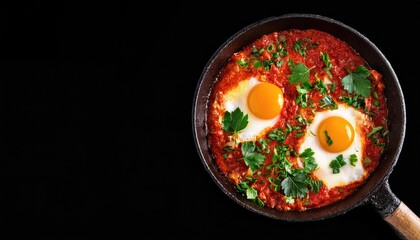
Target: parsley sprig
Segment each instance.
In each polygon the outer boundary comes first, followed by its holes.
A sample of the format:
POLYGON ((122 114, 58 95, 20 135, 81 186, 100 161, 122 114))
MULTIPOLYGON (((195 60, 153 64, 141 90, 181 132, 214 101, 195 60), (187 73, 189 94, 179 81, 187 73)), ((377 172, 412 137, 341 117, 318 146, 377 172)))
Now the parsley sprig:
POLYGON ((258 197, 258 193, 257 190, 256 190, 250 186, 250 181, 246 180, 245 181, 241 181, 237 186, 236 184, 236 190, 241 193, 241 194, 246 195, 247 199, 249 199, 252 201, 256 202, 258 205, 263 207, 264 206, 264 202, 258 197))
POLYGON ((304 167, 302 168, 298 168, 292 169, 286 178, 281 182, 281 186, 286 196, 286 197, 301 198, 305 198, 309 192, 309 191, 313 191, 317 193, 322 185, 322 181, 313 180, 309 175, 310 173, 318 168, 318 166, 313 155, 315 154, 311 148, 307 148, 298 156, 303 159, 303 163, 304 167))
POLYGON ((289 59, 288 64, 288 65, 291 70, 291 74, 288 75, 289 81, 292 84, 297 84, 296 87, 298 94, 296 98, 296 103, 300 105, 303 109, 309 106, 307 95, 312 89, 312 86, 309 81, 310 70, 314 67, 310 68, 306 67, 307 66, 302 63, 298 62, 299 63, 294 63, 293 60, 289 59))
POLYGON ((236 141, 237 135, 238 133, 245 128, 248 124, 248 114, 244 115, 244 114, 240 109, 238 106, 233 112, 226 111, 222 123, 222 129, 227 132, 233 133, 234 138, 236 141))
POLYGON ((291 69, 292 73, 287 76, 289 79, 290 84, 301 83, 307 86, 309 84, 310 87, 309 79, 310 71, 313 67, 309 68, 304 64, 300 62, 294 63, 293 60, 289 59, 288 62, 289 68, 291 69))
POLYGON ((365 66, 361 65, 358 68, 353 71, 352 71, 348 69, 347 70, 349 74, 344 77, 341 82, 345 90, 349 93, 354 93, 363 97, 369 97, 370 93, 371 83, 369 79, 367 78, 371 75, 369 71, 365 66))
POLYGON ((244 159, 246 165, 250 167, 252 171, 253 172, 257 171, 263 163, 265 158, 265 155, 260 154, 257 152, 257 148, 254 142, 250 141, 246 141, 248 142, 243 142, 241 146, 241 150, 243 155, 243 161, 244 159))
POLYGON ((319 44, 320 43, 312 42, 311 43, 311 39, 307 38, 303 38, 305 39, 298 39, 294 42, 293 46, 295 51, 299 53, 300 55, 304 57, 308 54, 305 52, 309 49, 311 49, 316 48, 319 44))

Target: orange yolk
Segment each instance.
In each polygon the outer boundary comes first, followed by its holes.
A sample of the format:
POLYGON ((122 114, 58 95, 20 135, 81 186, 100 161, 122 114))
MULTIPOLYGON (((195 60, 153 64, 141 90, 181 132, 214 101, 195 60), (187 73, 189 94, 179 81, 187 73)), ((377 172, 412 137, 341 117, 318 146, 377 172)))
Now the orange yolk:
POLYGON ((341 117, 336 116, 332 116, 327 118, 321 122, 318 128, 317 135, 318 140, 321 145, 326 151, 335 153, 340 152, 345 150, 352 144, 354 137, 354 129, 352 125, 345 119, 341 117))
POLYGON ((251 112, 257 117, 263 119, 271 119, 279 115, 279 114, 282 109, 284 101, 283 94, 282 90, 274 84, 266 82, 258 84, 252 88, 248 96, 247 100, 248 106, 251 112))

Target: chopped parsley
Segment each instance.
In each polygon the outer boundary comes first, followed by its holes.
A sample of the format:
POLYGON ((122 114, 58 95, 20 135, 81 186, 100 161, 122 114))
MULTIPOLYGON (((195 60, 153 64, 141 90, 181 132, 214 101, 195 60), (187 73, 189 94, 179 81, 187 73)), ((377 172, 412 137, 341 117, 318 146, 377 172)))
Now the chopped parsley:
POLYGON ((378 127, 373 127, 373 128, 366 136, 371 139, 372 142, 376 145, 383 148, 385 145, 385 144, 380 142, 380 138, 383 137, 385 137, 388 133, 388 131, 381 131, 385 129, 381 126, 376 126, 378 127))
POLYGON ((236 190, 246 196, 246 198, 255 202, 260 206, 264 207, 264 203, 258 196, 258 192, 253 188, 249 186, 249 181, 243 181, 236 185, 236 190))
POLYGON ((223 152, 223 158, 226 159, 228 158, 228 153, 234 152, 236 151, 235 148, 231 147, 233 146, 227 145, 222 148, 223 152))
POLYGON ((295 41, 293 46, 295 51, 299 53, 302 56, 306 56, 306 48, 301 39, 299 39, 295 41))
POLYGON ((285 140, 287 136, 291 131, 287 129, 284 132, 282 128, 274 128, 268 135, 268 137, 273 140, 275 140, 280 143, 283 143, 285 140))
POLYGON ((291 59, 289 59, 288 63, 290 70, 291 68, 292 73, 287 76, 289 78, 289 82, 292 84, 299 84, 295 86, 298 93, 298 94, 296 98, 296 102, 300 107, 305 108, 309 106, 311 102, 308 102, 307 95, 312 89, 312 86, 309 81, 310 70, 311 68, 306 67, 304 64, 299 62, 295 64, 291 59))
POLYGON ((256 58, 260 56, 264 51, 264 48, 258 49, 254 46, 253 47, 251 51, 251 56, 256 58))
POLYGON ((295 101, 300 107, 305 108, 309 106, 309 104, 308 100, 307 95, 310 91, 311 89, 310 87, 308 88, 305 87, 300 85, 296 85, 296 89, 298 93, 298 94, 296 97, 295 101))
POLYGON ((260 146, 260 147, 257 146, 258 153, 259 152, 268 153, 270 152, 270 148, 268 147, 268 143, 271 141, 268 139, 260 138, 258 141, 258 142, 260 146))
POLYGON ((283 52, 280 50, 284 49, 286 51, 286 56, 287 55, 287 51, 286 50, 287 46, 287 41, 285 36, 283 35, 279 35, 278 40, 277 50, 280 52, 283 52))
POLYGON ((280 177, 285 177, 289 174, 291 173, 292 165, 287 159, 287 156, 291 155, 290 154, 290 150, 288 146, 284 145, 279 145, 281 146, 275 146, 274 150, 274 154, 272 158, 273 162, 274 163, 267 168, 269 169, 273 169, 278 173, 280 177))
POLYGON ((262 62, 261 62, 257 60, 255 60, 253 64, 254 67, 257 68, 261 67, 263 65, 262 62))
POLYGON ((255 199, 258 195, 257 191, 253 188, 251 187, 249 187, 246 189, 246 193, 247 199, 255 199))
POLYGON ((299 53, 300 55, 304 57, 307 56, 307 52, 306 54, 307 49, 312 49, 318 46, 320 44, 318 43, 311 42, 310 43, 311 39, 307 38, 303 39, 299 39, 294 42, 293 46, 295 51, 299 53))
POLYGON ((355 154, 351 154, 349 160, 349 161, 352 166, 356 166, 357 161, 358 159, 357 160, 357 155, 355 154))
POLYGON ((265 47, 258 48, 255 46, 252 47, 249 57, 250 58, 237 60, 238 66, 241 67, 246 67, 248 70, 248 66, 250 65, 257 69, 263 67, 268 72, 273 64, 278 68, 282 66, 284 59, 280 59, 288 54, 286 48, 286 40, 284 36, 280 37, 279 35, 279 39, 280 40, 276 41, 276 45, 273 43, 269 44, 265 47), (263 56, 264 51, 270 54, 263 56))
POLYGON ((302 198, 306 197, 309 191, 313 191, 317 193, 319 191, 319 187, 322 186, 322 181, 317 181, 312 179, 309 175, 310 173, 318 168, 318 166, 313 156, 314 154, 311 148, 307 148, 298 156, 303 159, 304 168, 300 168, 290 169, 289 167, 285 178, 281 182, 281 186, 285 194, 286 198, 291 198, 289 197, 298 198, 302 198))
POLYGON ((337 104, 329 94, 328 96, 324 96, 319 102, 320 105, 318 106, 321 108, 325 108, 331 110, 339 109, 337 104))
POLYGON ((262 63, 262 64, 267 72, 268 70, 269 72, 271 65, 273 65, 273 62, 270 58, 269 60, 264 60, 262 63))
POLYGON ((329 136, 327 131, 325 129, 324 133, 326 137, 328 146, 331 146, 333 143, 333 141, 330 136, 329 136))
MULTIPOLYGON (((332 160, 329 165, 332 170, 333 170, 333 174, 336 174, 340 172, 340 168, 347 164, 346 163, 342 154, 339 155, 335 158, 337 159, 332 160)), ((358 162, 357 155, 355 154, 351 154, 349 157, 349 161, 350 165, 355 166, 356 166, 357 160, 358 162)), ((365 161, 366 163, 366 158, 365 161)))
POLYGON ((322 53, 321 51, 321 58, 323 61, 325 65, 324 69, 327 73, 330 78, 332 78, 332 74, 330 70, 332 69, 332 63, 330 61, 328 53, 322 53))
POLYGON ((334 83, 332 83, 330 89, 331 92, 334 92, 336 88, 336 84, 334 83))
POLYGON ((339 155, 335 158, 337 159, 332 160, 329 165, 332 170, 333 170, 333 174, 336 174, 340 172, 340 168, 344 166, 345 164, 346 166, 346 162, 345 162, 342 154, 339 155))
POLYGON ((314 157, 313 158, 314 153, 312 149, 311 148, 307 148, 298 156, 303 159, 304 166, 304 170, 306 173, 310 173, 312 171, 317 169, 318 167, 314 157))
POLYGON ((241 149, 243 156, 243 161, 244 159, 246 165, 250 167, 252 171, 253 172, 257 171, 263 163, 265 158, 265 155, 259 154, 257 151, 255 143, 251 141, 247 141, 249 142, 243 142, 241 148, 241 149))
POLYGON ((237 62, 240 67, 247 67, 248 65, 248 61, 246 60, 242 60, 238 59, 237 62))
POLYGON ((376 126, 378 127, 374 127, 367 135, 367 137, 370 137, 377 132, 383 129, 383 127, 381 126, 376 126))
POLYGON ((327 88, 327 87, 321 79, 317 78, 317 80, 314 84, 313 89, 319 90, 319 92, 323 95, 325 95, 326 94, 328 89, 327 88))
POLYGON ((349 96, 341 96, 340 95, 339 100, 345 102, 347 105, 352 106, 359 109, 363 107, 365 104, 364 98, 362 96, 358 95, 354 95, 353 97, 349 96))

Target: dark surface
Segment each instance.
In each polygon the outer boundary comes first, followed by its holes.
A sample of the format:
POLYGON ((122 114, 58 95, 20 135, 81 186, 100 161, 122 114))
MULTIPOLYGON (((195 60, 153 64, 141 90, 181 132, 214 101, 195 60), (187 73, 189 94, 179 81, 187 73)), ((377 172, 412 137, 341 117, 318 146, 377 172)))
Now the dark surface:
POLYGON ((419 7, 405 4, 380 5, 381 10, 353 2, 347 4, 319 3, 254 2, 252 6, 239 1, 235 7, 212 1, 211 4, 153 3, 149 6, 120 2, 87 5, 83 4, 59 3, 1 4, 0 13, 1 67, 0 76, 2 98, 1 191, 1 239, 9 239, 21 235, 36 237, 95 237, 113 234, 124 236, 159 238, 164 235, 176 238, 219 238, 231 235, 237 238, 255 236, 285 239, 334 239, 338 238, 369 239, 398 239, 398 237, 371 205, 360 206, 340 216, 316 222, 300 223, 278 221, 254 214, 235 203, 220 190, 204 169, 194 145, 191 124, 191 110, 194 91, 202 69, 218 47, 232 35, 247 25, 264 18, 289 13, 315 13, 336 19, 354 28, 367 37, 382 51, 394 68, 405 96, 407 111, 407 131, 403 149, 389 180, 390 187, 397 197, 416 213, 420 214, 420 201, 416 179, 420 163, 416 155, 420 130, 416 122, 419 83, 417 74, 419 49, 419 22, 416 15, 403 13, 419 7))

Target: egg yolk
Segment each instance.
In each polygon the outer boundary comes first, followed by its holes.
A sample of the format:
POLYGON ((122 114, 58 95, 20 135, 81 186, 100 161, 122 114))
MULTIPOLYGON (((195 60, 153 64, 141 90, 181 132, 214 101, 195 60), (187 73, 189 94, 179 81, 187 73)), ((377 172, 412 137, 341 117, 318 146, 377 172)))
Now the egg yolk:
POLYGON ((282 90, 274 84, 266 82, 258 84, 252 88, 248 95, 247 101, 250 111, 257 117, 263 119, 271 119, 277 116, 280 112, 283 106, 284 101, 283 94, 282 90))
POLYGON ((326 151, 335 153, 340 152, 345 150, 352 144, 354 137, 354 129, 352 125, 345 119, 341 117, 337 116, 333 116, 325 119, 321 122, 318 128, 317 135, 318 140, 321 145, 326 151))

